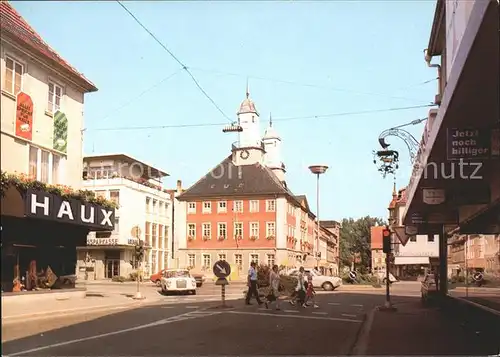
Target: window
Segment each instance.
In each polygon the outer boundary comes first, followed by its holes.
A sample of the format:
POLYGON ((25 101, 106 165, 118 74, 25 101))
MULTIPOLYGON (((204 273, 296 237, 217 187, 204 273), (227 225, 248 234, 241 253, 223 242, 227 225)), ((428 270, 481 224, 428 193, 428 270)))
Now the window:
POLYGON ((233 205, 234 211, 235 212, 243 212, 243 201, 234 201, 233 205))
POLYGON ((167 249, 168 251, 168 244, 169 232, 169 228, 168 226, 164 226, 163 228, 164 234, 164 249, 167 249))
POLYGON ((275 235, 275 222, 267 222, 266 225, 266 237, 276 236, 275 235))
POLYGON ((218 235, 219 239, 226 239, 227 237, 227 224, 225 223, 218 223, 218 235))
POLYGON ((154 248, 158 248, 158 232, 157 234, 158 225, 155 223, 153 223, 152 226, 152 243, 154 248))
POLYGON ((188 226, 188 237, 192 237, 194 239, 196 236, 196 225, 193 223, 189 223, 188 226))
POLYGON ((203 254, 203 267, 207 269, 211 268, 211 258, 210 254, 203 254))
POLYGON ((218 204, 218 212, 223 212, 221 213, 227 212, 227 201, 219 201, 218 204))
POLYGON ((24 70, 24 66, 18 62, 9 57, 5 57, 5 74, 4 87, 3 89, 7 92, 11 94, 16 95, 21 91, 22 87, 22 81, 24 70))
POLYGON ((157 209, 158 205, 158 201, 157 200, 153 200, 152 203, 152 212, 153 214, 157 214, 158 213, 157 209))
POLYGON ((119 205, 119 190, 110 190, 110 200, 118 205, 119 205))
POLYGON ((218 260, 226 261, 226 254, 218 254, 218 260))
POLYGON ((266 203, 266 211, 269 212, 274 212, 276 207, 275 206, 275 200, 267 200, 266 203))
POLYGON ((164 212, 164 205, 163 201, 159 201, 159 215, 163 216, 165 215, 164 212))
POLYGON ((160 224, 158 226, 158 236, 159 234, 158 242, 159 240, 158 244, 159 248, 165 249, 166 247, 164 243, 164 226, 160 224))
POLYGON ((235 222, 234 225, 234 238, 238 237, 239 238, 241 239, 243 236, 243 223, 241 222, 235 222))
POLYGON ((115 220, 114 231, 112 232, 119 233, 119 218, 117 217, 115 217, 115 220))
POLYGON ((242 267, 243 260, 242 259, 242 254, 235 254, 234 257, 234 261, 236 265, 240 268, 242 267))
POLYGON ((150 246, 151 244, 151 223, 149 222, 145 222, 145 241, 146 245, 150 246))
POLYGON ((257 265, 259 262, 259 254, 250 254, 250 262, 255 262, 257 265))
POLYGON ((203 211, 201 212, 206 213, 211 213, 211 202, 203 202, 203 211))
POLYGON ((410 236, 410 242, 416 242, 417 240, 417 239, 416 235, 412 235, 414 236, 410 236))
POLYGON ((427 241, 430 242, 434 242, 434 236, 433 234, 429 234, 428 236, 427 234, 427 241))
POLYGON ((257 200, 251 200, 250 203, 250 212, 259 212, 259 201, 257 200))
POLYGON ((151 199, 148 197, 146 197, 145 203, 146 213, 150 213, 150 205, 151 199))
POLYGON ((196 202, 189 202, 188 205, 188 213, 192 213, 190 214, 196 213, 196 202))
POLYGON ((62 88, 56 84, 49 82, 48 89, 49 87, 48 98, 48 104, 47 109, 50 113, 54 113, 58 111, 60 108, 62 93, 62 88))
POLYGON ((206 239, 211 239, 211 223, 203 223, 202 228, 203 233, 203 237, 206 239))
POLYGON ((38 148, 34 146, 30 146, 29 151, 29 175, 30 177, 42 182, 52 184, 57 184, 59 180, 61 157, 48 151, 38 148))
POLYGON ((195 254, 188 254, 188 265, 189 267, 193 267, 193 269, 196 265, 195 260, 195 254))
POLYGON ((259 223, 257 222, 251 222, 250 225, 250 236, 258 238, 259 236, 259 223))
POLYGON ((275 255, 273 254, 268 254, 267 257, 267 264, 270 268, 271 267, 275 265, 275 255))
POLYGON ((37 166, 38 148, 31 146, 30 145, 29 152, 29 177, 35 179, 37 179, 37 166))

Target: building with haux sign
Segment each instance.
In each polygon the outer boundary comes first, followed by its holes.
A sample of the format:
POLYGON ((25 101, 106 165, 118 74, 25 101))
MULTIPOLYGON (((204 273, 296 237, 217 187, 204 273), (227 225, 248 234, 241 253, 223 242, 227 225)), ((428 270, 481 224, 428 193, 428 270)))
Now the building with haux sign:
POLYGON ((88 231, 112 230, 114 226, 114 203, 97 197, 93 193, 81 190, 82 142, 84 95, 98 90, 92 83, 67 63, 48 45, 39 36, 8 2, 2 1, 0 5, 1 23, 1 151, 1 209, 2 241, 1 255, 2 265, 1 280, 3 294, 14 291, 73 286, 74 279, 64 277, 74 276, 76 263, 76 246, 85 244, 88 231))
POLYGON ((114 202, 117 206, 114 222, 114 229, 106 232, 91 232, 87 239, 87 245, 78 248, 78 276, 83 279, 108 279, 117 276, 127 277, 135 271, 134 256, 134 249, 139 240, 143 240, 146 249, 144 263, 142 269, 147 276, 171 266, 171 251, 172 207, 170 193, 162 187, 161 179, 169 175, 166 172, 124 154, 91 155, 84 158, 83 179, 83 187, 94 192, 97 196, 114 202))

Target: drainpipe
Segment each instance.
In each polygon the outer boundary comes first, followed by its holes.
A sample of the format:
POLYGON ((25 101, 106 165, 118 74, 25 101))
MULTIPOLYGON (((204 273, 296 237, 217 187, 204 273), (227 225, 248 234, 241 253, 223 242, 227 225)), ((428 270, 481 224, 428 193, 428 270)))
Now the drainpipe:
POLYGON ((434 104, 440 105, 441 101, 442 93, 441 88, 442 88, 441 67, 441 65, 437 64, 431 64, 432 56, 428 55, 428 49, 424 49, 424 57, 428 67, 431 68, 437 68, 438 89, 436 98, 434 102, 436 103, 434 104))

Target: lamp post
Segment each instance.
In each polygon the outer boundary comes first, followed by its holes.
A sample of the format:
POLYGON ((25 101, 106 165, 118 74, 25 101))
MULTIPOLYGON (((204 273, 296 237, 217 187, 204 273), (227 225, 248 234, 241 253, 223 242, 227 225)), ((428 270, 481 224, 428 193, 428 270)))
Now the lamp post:
POLYGON ((328 169, 328 166, 324 165, 313 165, 308 167, 311 173, 315 174, 317 178, 316 187, 316 205, 317 203, 316 211, 317 209, 316 216, 317 221, 316 242, 316 250, 315 254, 317 262, 316 268, 319 269, 319 262, 320 258, 319 245, 320 225, 319 212, 319 203, 320 191, 319 186, 320 188, 319 181, 320 175, 325 173, 328 169))

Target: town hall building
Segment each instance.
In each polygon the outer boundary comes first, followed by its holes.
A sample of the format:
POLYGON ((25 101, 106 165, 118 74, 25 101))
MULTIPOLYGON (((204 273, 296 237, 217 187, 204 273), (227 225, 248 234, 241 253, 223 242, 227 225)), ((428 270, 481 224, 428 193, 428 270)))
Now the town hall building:
POLYGON ((175 232, 178 242, 178 256, 180 265, 210 273, 213 265, 219 259, 227 260, 238 271, 247 267, 252 261, 270 265, 276 264, 289 268, 305 265, 313 267, 325 258, 314 257, 314 240, 316 236, 315 216, 309 208, 306 197, 294 195, 287 186, 285 166, 281 158, 282 141, 274 127, 271 118, 263 137, 260 130, 260 116, 247 90, 246 97, 241 104, 238 113, 238 141, 232 144, 231 153, 191 187, 177 195, 178 202, 175 215, 175 232))

